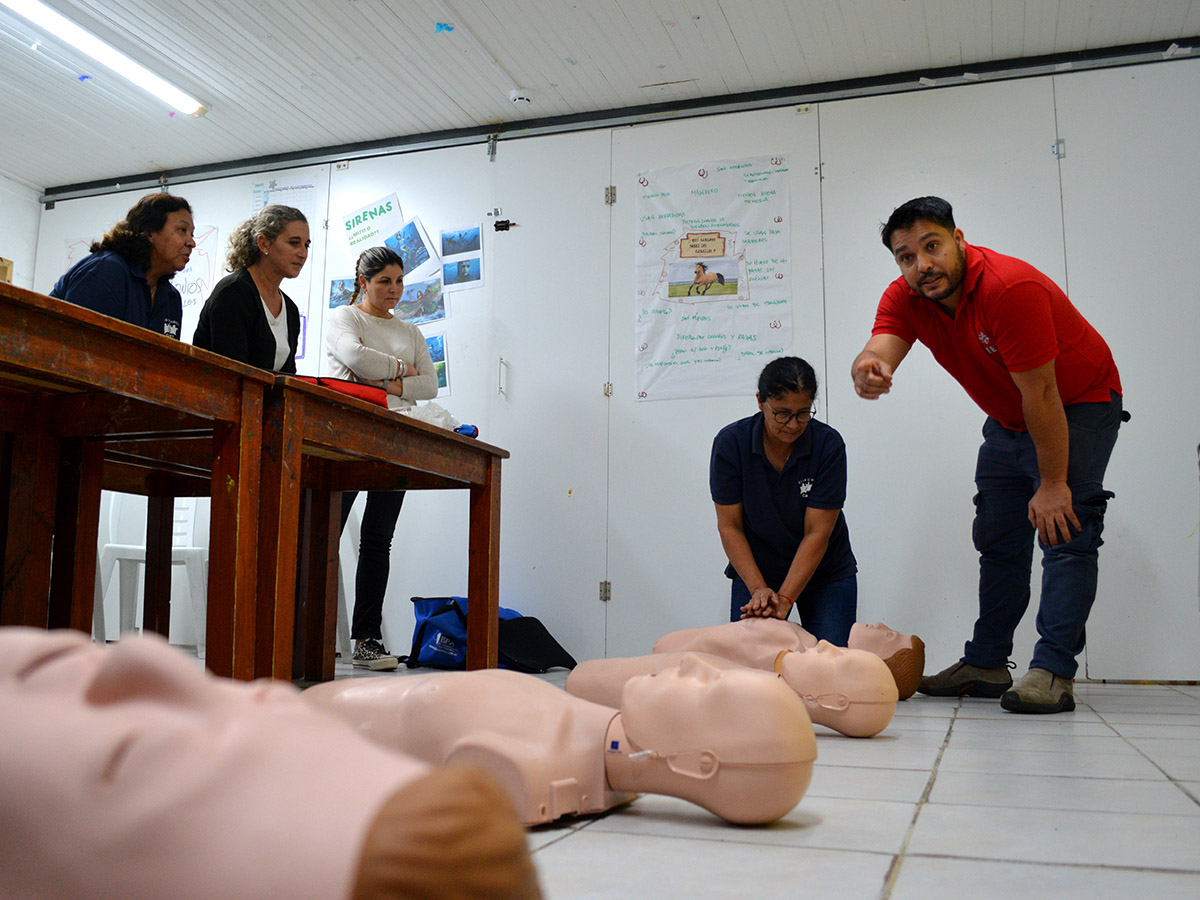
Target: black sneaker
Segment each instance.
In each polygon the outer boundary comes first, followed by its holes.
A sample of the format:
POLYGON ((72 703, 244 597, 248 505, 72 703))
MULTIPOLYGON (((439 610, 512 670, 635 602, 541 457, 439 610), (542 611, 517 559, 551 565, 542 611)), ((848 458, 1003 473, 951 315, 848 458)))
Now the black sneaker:
POLYGON ((979 668, 960 661, 934 675, 922 678, 918 688, 918 692, 931 696, 969 696, 995 699, 1001 697, 1012 685, 1012 679, 1008 672, 1008 668, 1015 668, 1015 664, 1010 663, 1003 667, 992 669, 979 668))
POLYGON ((378 639, 363 639, 355 642, 352 662, 355 667, 360 667, 379 671, 392 670, 398 668, 399 660, 395 655, 389 653, 378 639))

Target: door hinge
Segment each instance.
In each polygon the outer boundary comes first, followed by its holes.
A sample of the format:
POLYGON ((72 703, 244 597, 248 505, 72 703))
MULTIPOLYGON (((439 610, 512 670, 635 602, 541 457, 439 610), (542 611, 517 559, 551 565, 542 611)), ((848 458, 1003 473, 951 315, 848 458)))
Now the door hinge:
POLYGON ((615 185, 610 185, 605 188, 604 196, 606 205, 613 205, 616 201, 616 189, 615 185))
POLYGON ((599 584, 599 600, 606 603, 611 600, 611 591, 612 587, 610 581, 601 581, 599 584))
POLYGON ((614 391, 612 382, 606 382, 603 388, 604 396, 608 397, 612 396, 614 391))
POLYGON ((1057 159, 1064 159, 1066 154, 1065 151, 1065 139, 1057 139, 1051 148, 1052 155, 1057 159))

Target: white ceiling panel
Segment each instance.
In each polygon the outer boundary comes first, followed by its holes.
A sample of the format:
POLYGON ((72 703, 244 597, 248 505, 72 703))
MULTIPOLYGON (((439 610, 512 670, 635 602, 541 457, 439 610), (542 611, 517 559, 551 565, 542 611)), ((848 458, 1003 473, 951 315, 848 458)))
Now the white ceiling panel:
POLYGON ((210 111, 200 119, 179 114, 0 7, 0 174, 40 189, 282 154, 654 105, 714 101, 733 95, 998 62, 1155 42, 1187 41, 1200 33, 1200 0, 770 0, 126 0, 47 0, 52 6, 204 102, 210 111), (531 101, 509 100, 516 87, 531 101))

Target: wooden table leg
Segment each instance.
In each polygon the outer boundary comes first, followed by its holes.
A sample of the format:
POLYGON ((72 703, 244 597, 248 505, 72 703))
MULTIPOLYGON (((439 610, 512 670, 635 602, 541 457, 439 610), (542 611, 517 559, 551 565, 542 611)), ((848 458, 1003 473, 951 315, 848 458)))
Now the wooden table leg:
POLYGON ((3 621, 4 596, 3 581, 8 573, 5 563, 8 541, 8 533, 12 480, 12 457, 15 436, 11 433, 3 432, 0 436, 0 621, 3 621))
POLYGON ((500 459, 493 457, 489 459, 485 483, 470 488, 467 669, 495 668, 498 663, 499 555, 500 509, 500 459))
POLYGON ((285 402, 283 391, 269 391, 264 406, 262 457, 259 505, 258 573, 259 604, 257 614, 255 661, 255 677, 274 677, 287 680, 292 678, 296 604, 301 491, 300 487, 302 436, 304 409, 303 403, 285 402))
POLYGON ((169 493, 155 493, 148 496, 145 551, 145 570, 143 608, 143 632, 169 637, 174 513, 175 496, 169 493))
POLYGON ((258 501, 262 436, 263 394, 258 385, 246 385, 243 390, 239 423, 214 422, 209 579, 207 609, 207 667, 216 674, 250 681, 254 677, 257 586, 258 501))
POLYGON ((44 628, 48 626, 51 552, 56 501, 60 442, 35 422, 32 430, 14 435, 13 442, 9 480, 8 516, 4 557, 3 587, 0 591, 0 625, 24 625, 44 628))
POLYGON ((301 677, 308 681, 322 682, 333 680, 336 651, 338 555, 340 543, 341 492, 327 490, 326 479, 320 479, 319 485, 305 492, 304 538, 301 543, 303 556, 298 604, 304 618, 303 631, 301 677))
POLYGON ((103 464, 103 444, 97 441, 69 440, 63 442, 60 463, 54 543, 56 550, 52 560, 49 621, 50 628, 67 627, 91 634, 93 625, 99 513, 103 464))

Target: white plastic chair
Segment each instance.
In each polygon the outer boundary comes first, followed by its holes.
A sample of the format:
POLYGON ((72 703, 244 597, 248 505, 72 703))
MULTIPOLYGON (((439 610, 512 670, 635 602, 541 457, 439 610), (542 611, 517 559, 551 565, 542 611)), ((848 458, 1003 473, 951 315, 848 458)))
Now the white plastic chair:
MULTIPOLYGON (((107 639, 103 603, 115 569, 119 572, 119 617, 121 634, 132 631, 136 628, 139 575, 146 559, 145 540, 146 516, 144 499, 104 491, 102 495, 96 575, 94 629, 97 641, 107 639)), ((206 590, 207 586, 209 509, 207 501, 194 498, 176 498, 173 514, 172 565, 185 567, 188 595, 194 624, 198 657, 204 659, 206 651, 206 590)))

